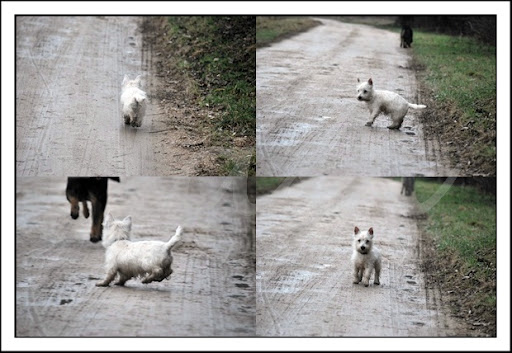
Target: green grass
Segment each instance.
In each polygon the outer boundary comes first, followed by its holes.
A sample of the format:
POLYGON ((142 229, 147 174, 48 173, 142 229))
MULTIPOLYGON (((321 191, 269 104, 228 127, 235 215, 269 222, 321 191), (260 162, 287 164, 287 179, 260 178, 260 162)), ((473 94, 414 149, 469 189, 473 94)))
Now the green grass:
POLYGON ((219 174, 225 176, 241 176, 254 177, 255 173, 255 154, 253 154, 240 157, 241 156, 220 155, 217 160, 220 164, 219 174))
POLYGON ((256 195, 261 195, 273 192, 286 178, 284 177, 257 177, 256 180, 256 195))
POLYGON ((424 230, 433 241, 435 245, 435 250, 428 261, 434 261, 439 272, 435 274, 442 285, 444 292, 454 292, 453 309, 458 316, 461 311, 467 314, 470 310, 473 314, 473 320, 483 320, 495 324, 496 302, 496 195, 485 193, 472 186, 443 185, 424 179, 416 179, 415 188, 416 196, 420 204, 426 205, 431 196, 439 192, 444 195, 433 206, 426 209, 428 216, 424 230))
POLYGON ((235 136, 255 135, 256 124, 255 119, 256 100, 255 95, 255 28, 254 17, 250 16, 170 16, 168 20, 170 28, 169 33, 173 41, 177 41, 182 49, 182 53, 174 53, 181 56, 180 66, 183 70, 188 70, 197 82, 202 93, 199 98, 199 104, 221 112, 220 117, 214 121, 217 129, 235 136))
POLYGON ((274 192, 276 189, 291 186, 302 181, 303 180, 308 178, 305 177, 256 177, 256 195, 258 196, 274 192))
POLYGON ((256 16, 256 43, 257 47, 261 47, 307 30, 319 24, 319 22, 306 17, 282 16, 256 16))
POLYGON ((416 67, 425 67, 424 71, 419 72, 418 78, 426 89, 425 91, 430 97, 429 111, 423 117, 430 135, 435 134, 440 140, 449 141, 454 145, 447 146, 452 162, 459 168, 470 168, 462 172, 472 175, 496 175, 496 127, 496 48, 482 44, 472 38, 460 37, 415 31, 413 54, 416 67))
POLYGON ((465 37, 459 37, 423 32, 416 30, 414 34, 414 56, 418 62, 426 67, 427 72, 425 78, 426 83, 435 93, 435 98, 438 102, 455 106, 458 112, 458 116, 463 125, 471 124, 480 129, 495 128, 496 110, 496 47, 481 44, 474 39, 465 37))
POLYGON ((496 199, 495 195, 484 193, 472 186, 462 186, 456 185, 442 186, 436 182, 423 181, 416 179, 415 190, 419 204, 424 202, 440 188, 446 188, 446 192, 434 206, 428 210, 429 221, 426 229, 428 233, 434 236, 439 249, 442 253, 453 254, 462 260, 465 268, 478 268, 486 273, 492 269, 483 265, 487 263, 495 263, 494 257, 496 246, 496 199), (488 261, 480 261, 489 254, 488 261))
POLYGON ((219 161, 223 162, 222 165, 221 170, 221 174, 223 175, 234 176, 243 174, 244 171, 240 169, 240 164, 239 164, 235 161, 227 157, 223 156, 221 156, 220 158, 219 156, 219 161))
POLYGON ((222 147, 224 151, 216 159, 217 173, 221 175, 240 175, 251 176, 255 174, 255 160, 256 110, 256 66, 255 39, 256 33, 254 16, 169 16, 168 21, 168 37, 173 49, 168 59, 175 62, 186 82, 186 91, 194 96, 194 103, 208 112, 208 118, 201 122, 210 132, 209 140, 213 145, 222 147))

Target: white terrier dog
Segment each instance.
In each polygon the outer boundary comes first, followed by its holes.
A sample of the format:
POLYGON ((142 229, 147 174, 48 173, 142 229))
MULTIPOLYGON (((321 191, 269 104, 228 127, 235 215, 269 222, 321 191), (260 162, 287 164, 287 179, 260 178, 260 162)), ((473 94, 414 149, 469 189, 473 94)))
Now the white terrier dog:
POLYGON ((122 84, 122 91, 120 100, 122 107, 122 111, 125 124, 131 124, 132 127, 140 127, 142 123, 142 120, 145 114, 146 108, 147 95, 141 88, 141 75, 137 76, 133 81, 129 79, 128 75, 125 75, 122 84))
POLYGON ((371 77, 368 81, 360 84, 357 89, 357 99, 360 101, 366 101, 370 114, 370 119, 366 124, 366 126, 372 126, 374 121, 379 114, 382 113, 389 115, 392 119, 393 123, 387 127, 390 129, 399 129, 401 126, 404 118, 407 113, 409 108, 418 109, 423 109, 427 106, 409 103, 402 97, 394 92, 383 90, 374 90, 371 77))
POLYGON ((369 286, 369 281, 374 269, 375 271, 374 284, 379 286, 380 282, 379 280, 381 268, 381 258, 379 250, 373 245, 373 228, 371 228, 366 232, 361 232, 356 225, 354 232, 353 241, 353 249, 352 260, 354 267, 354 279, 353 283, 356 284, 362 282, 366 287, 369 286))
POLYGON ((155 281, 161 281, 171 275, 172 271, 171 267, 172 261, 171 250, 181 239, 182 227, 178 226, 175 233, 168 242, 156 241, 146 241, 130 242, 131 226, 131 217, 127 216, 123 221, 115 220, 110 213, 105 221, 105 229, 102 244, 106 249, 106 278, 101 282, 96 283, 96 286, 107 286, 113 281, 117 274, 119 274, 119 280, 114 284, 123 286, 125 282, 133 277, 143 276, 142 283, 146 284, 155 281))

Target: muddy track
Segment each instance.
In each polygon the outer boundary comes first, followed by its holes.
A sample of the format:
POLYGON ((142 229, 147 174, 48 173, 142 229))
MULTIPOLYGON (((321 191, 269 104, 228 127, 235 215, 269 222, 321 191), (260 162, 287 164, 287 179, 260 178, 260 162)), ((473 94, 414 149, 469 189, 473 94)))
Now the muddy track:
POLYGON ((349 24, 327 19, 319 19, 322 24, 306 32, 268 47, 257 50, 257 176, 270 176, 358 175, 362 173, 372 176, 438 176, 457 175, 457 171, 452 170, 437 141, 427 139, 418 120, 418 113, 411 109, 399 131, 387 130, 391 118, 380 115, 371 128, 365 126, 369 113, 365 104, 356 100, 357 78, 364 79, 373 78, 375 88, 395 91, 412 103, 422 103, 417 91, 414 71, 410 67, 408 50, 399 48, 399 34, 362 25, 349 24))
POLYGON ((196 158, 191 152, 179 145, 175 127, 169 127, 166 114, 158 99, 152 99, 158 91, 161 84, 152 71, 152 46, 145 45, 139 28, 142 22, 140 17, 105 16, 87 17, 24 17, 17 17, 16 31, 16 176, 165 175, 196 175, 196 158), (148 92, 150 103, 142 126, 136 129, 123 125, 119 104, 120 87, 124 74, 134 76, 140 74, 143 78, 143 88, 148 92))
POLYGON ((106 211, 118 218, 132 215, 134 240, 167 240, 179 223, 184 227, 183 243, 173 251, 173 273, 170 279, 145 285, 138 280, 129 280, 124 287, 112 286, 105 288, 96 287, 94 283, 104 277, 104 250, 100 243, 93 244, 88 240, 91 221, 80 216, 76 221, 71 219, 65 195, 66 178, 25 177, 17 179, 16 209, 16 336, 21 337, 52 337, 159 336, 210 337, 255 336, 254 205, 247 200, 245 178, 121 177, 121 183, 109 182, 109 198, 106 211))
POLYGON ((257 274, 256 281, 257 303, 257 334, 261 336, 388 337, 458 336, 462 331, 449 317, 437 291, 425 289, 425 279, 420 266, 421 244, 415 218, 416 210, 414 199, 400 195, 401 183, 389 179, 346 177, 316 177, 257 198, 257 274), (351 245, 355 225, 362 229, 373 227, 375 234, 375 243, 382 253, 381 286, 374 286, 370 280, 370 287, 352 283, 351 245))

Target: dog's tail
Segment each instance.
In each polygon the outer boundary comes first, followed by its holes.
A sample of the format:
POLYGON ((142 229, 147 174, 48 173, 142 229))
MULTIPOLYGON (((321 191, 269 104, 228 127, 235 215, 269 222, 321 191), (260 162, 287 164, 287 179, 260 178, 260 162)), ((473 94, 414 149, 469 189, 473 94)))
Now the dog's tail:
POLYGON ((408 102, 408 106, 411 108, 416 109, 422 109, 426 108, 426 105, 420 105, 409 103, 408 102))
POLYGON ((176 232, 166 244, 166 247, 168 251, 172 249, 181 239, 183 228, 180 226, 178 226, 176 230, 176 232))

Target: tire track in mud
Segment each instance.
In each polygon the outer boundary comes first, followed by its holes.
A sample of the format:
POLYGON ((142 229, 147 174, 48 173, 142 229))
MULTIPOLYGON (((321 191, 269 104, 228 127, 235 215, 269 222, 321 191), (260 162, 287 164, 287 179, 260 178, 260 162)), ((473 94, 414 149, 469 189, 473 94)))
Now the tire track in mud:
POLYGON ((173 273, 170 279, 145 285, 132 279, 123 287, 98 288, 94 284, 104 277, 104 250, 100 243, 89 243, 90 218, 85 220, 82 215, 76 220, 69 218, 69 206, 65 196, 66 178, 25 177, 17 179, 16 229, 16 336, 21 337, 84 337, 181 336, 186 337, 255 336, 255 269, 252 242, 246 238, 255 234, 248 228, 255 209, 247 200, 245 178, 121 177, 121 183, 108 183, 109 198, 106 211, 119 218, 131 215, 133 220, 133 240, 166 240, 179 223, 185 228, 183 244, 173 251, 173 273))
POLYGON ((398 337, 456 336, 460 331, 458 325, 447 315, 441 303, 431 299, 432 293, 427 291, 420 266, 419 233, 414 220, 408 216, 415 213, 415 202, 410 198, 400 195, 400 183, 389 179, 350 177, 315 177, 265 196, 259 197, 257 201, 257 284, 257 334, 262 336, 309 337, 313 336, 332 337, 359 337, 363 336, 398 337), (375 244, 381 251, 383 258, 383 267, 380 286, 371 285, 367 287, 352 284, 352 266, 351 261, 353 228, 357 226, 365 228, 373 226, 375 233, 375 244))
POLYGON ((372 77, 376 88, 395 91, 414 104, 419 102, 414 72, 409 66, 408 52, 398 46, 399 40, 398 34, 362 25, 348 24, 326 19, 319 19, 323 24, 306 32, 268 47, 257 50, 257 176, 270 176, 358 175, 363 169, 371 176, 422 176, 457 175, 441 152, 439 141, 427 141, 417 117, 419 113, 411 109, 408 113, 400 131, 390 131, 386 127, 389 123, 389 117, 379 116, 372 128, 364 126, 369 114, 365 104, 356 100, 357 78, 364 79, 372 77))

